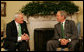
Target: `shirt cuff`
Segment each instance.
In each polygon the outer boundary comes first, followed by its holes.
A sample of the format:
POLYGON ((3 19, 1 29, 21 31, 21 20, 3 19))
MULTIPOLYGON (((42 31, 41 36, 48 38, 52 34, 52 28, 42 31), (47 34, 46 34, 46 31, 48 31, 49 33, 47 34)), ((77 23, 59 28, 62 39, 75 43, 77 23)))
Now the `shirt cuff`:
POLYGON ((67 39, 69 40, 70 43, 71 41, 71 39, 67 39))
POLYGON ((61 39, 58 39, 59 42, 61 39))
POLYGON ((22 41, 21 40, 21 36, 19 37, 18 38, 18 42, 22 41))

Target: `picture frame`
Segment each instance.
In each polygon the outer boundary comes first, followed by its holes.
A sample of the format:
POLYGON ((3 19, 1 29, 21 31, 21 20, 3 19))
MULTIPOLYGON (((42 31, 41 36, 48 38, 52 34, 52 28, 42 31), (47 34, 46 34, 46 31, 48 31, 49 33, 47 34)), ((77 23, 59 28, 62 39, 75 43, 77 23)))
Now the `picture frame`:
POLYGON ((6 2, 1 2, 1 16, 4 16, 5 18, 6 14, 6 2))

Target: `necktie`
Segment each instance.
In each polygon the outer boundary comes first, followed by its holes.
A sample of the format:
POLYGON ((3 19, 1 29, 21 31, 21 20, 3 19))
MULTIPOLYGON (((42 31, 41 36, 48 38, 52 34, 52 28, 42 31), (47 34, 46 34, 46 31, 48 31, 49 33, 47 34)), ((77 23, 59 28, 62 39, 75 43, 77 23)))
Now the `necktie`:
POLYGON ((19 23, 18 35, 19 36, 21 36, 21 25, 19 23))
POLYGON ((61 26, 62 38, 66 38, 64 36, 63 24, 62 22, 61 26))

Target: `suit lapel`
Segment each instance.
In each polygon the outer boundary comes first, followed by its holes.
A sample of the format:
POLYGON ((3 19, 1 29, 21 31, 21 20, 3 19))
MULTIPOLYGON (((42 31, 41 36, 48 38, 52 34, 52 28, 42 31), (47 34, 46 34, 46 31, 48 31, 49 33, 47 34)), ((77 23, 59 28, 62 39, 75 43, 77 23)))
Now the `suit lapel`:
POLYGON ((18 34, 17 29, 14 19, 13 22, 13 32, 14 30, 17 36, 18 34))
POLYGON ((58 29, 57 27, 60 37, 62 37, 61 25, 61 23, 58 24, 58 29))
POLYGON ((67 29, 68 25, 68 21, 66 19, 64 27, 65 29, 64 28, 64 33, 67 33, 65 32, 69 29, 67 29))
POLYGON ((21 24, 21 29, 23 35, 24 31, 25 33, 24 24, 21 24))
POLYGON ((68 30, 69 32, 69 25, 67 24, 69 24, 68 20, 66 20, 65 25, 64 33, 66 38, 68 37, 67 32, 68 30))

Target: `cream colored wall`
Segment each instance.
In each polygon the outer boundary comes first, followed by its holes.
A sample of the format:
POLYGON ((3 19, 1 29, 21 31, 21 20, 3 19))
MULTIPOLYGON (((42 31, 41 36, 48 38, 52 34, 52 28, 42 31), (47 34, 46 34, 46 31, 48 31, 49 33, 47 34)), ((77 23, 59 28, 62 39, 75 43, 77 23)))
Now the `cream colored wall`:
POLYGON ((4 17, 0 17, 3 18, 6 22, 7 23, 13 20, 14 14, 19 11, 22 7, 23 6, 27 3, 32 2, 30 1, 0 1, 2 2, 6 2, 6 6, 7 4, 6 9, 6 15, 8 16, 4 17))
MULTIPOLYGON (((22 7, 23 6, 27 3, 32 2, 30 1, 5 1, 7 4, 6 9, 7 7, 6 12, 7 16, 5 17, 0 17, 3 18, 6 23, 7 23, 13 20, 13 17, 15 13, 19 11, 22 7)), ((34 38, 33 32, 34 28, 37 28, 38 26, 38 25, 45 25, 46 28, 47 27, 54 27, 52 25, 56 24, 55 23, 54 21, 43 21, 44 22, 40 21, 38 24, 38 22, 37 20, 35 24, 34 21, 31 21, 29 27, 28 25, 29 31, 30 35, 31 33, 30 39, 31 37, 30 46, 30 50, 33 51, 34 49, 34 43, 32 42, 33 40, 33 36, 34 38), (53 24, 50 23, 52 22, 53 24), (45 22, 46 22, 46 23, 45 24, 45 22), (43 24, 41 24, 41 23, 42 23, 43 24), (47 24, 47 25, 46 26, 46 24, 47 24), (48 26, 49 25, 51 26, 48 26), (33 27, 33 28, 32 29, 32 27, 33 27)), ((78 15, 78 18, 81 23, 81 32, 82 30, 81 34, 83 35, 83 2, 81 1, 71 1, 73 2, 77 5, 79 6, 80 11, 78 15)), ((39 26, 40 27, 44 27, 44 26, 39 26)), ((1 0, 1 2, 2 2, 2 1, 1 0)))
POLYGON ((78 19, 81 23, 81 36, 83 36, 83 1, 73 1, 73 3, 75 3, 78 7, 79 5, 79 11, 80 9, 78 16, 77 14, 78 18, 78 19))

